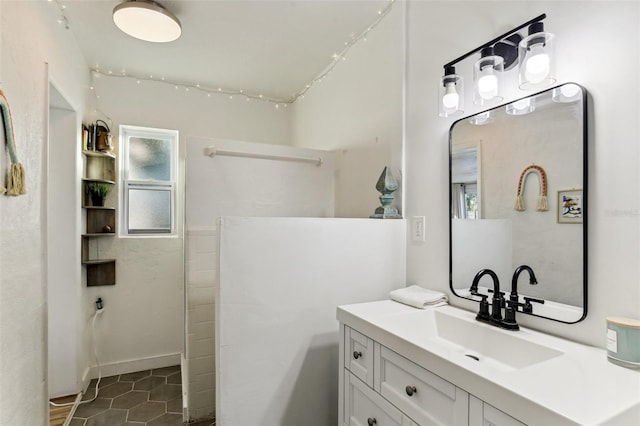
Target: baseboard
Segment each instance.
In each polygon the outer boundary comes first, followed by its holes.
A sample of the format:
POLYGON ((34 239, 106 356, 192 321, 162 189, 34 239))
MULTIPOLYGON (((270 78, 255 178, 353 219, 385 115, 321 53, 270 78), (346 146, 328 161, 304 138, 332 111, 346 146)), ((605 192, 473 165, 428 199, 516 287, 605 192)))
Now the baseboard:
MULTIPOLYGON (((104 364, 100 365, 100 373, 101 377, 106 377, 146 370, 167 367, 175 365, 181 365, 181 353, 170 354, 152 357, 117 362, 104 364)), ((91 366, 86 369, 82 379, 83 391, 86 391, 91 380, 98 377, 98 366, 91 366)))

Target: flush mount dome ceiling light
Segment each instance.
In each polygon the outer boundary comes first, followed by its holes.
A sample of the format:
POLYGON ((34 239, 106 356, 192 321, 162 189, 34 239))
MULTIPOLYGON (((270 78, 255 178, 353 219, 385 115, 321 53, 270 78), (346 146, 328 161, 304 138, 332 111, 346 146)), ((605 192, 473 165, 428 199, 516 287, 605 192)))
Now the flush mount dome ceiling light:
POLYGON ((120 30, 131 36, 145 41, 161 43, 173 41, 180 37, 182 31, 180 22, 177 17, 167 10, 157 2, 150 0, 129 0, 117 5, 113 11, 113 21, 120 30))

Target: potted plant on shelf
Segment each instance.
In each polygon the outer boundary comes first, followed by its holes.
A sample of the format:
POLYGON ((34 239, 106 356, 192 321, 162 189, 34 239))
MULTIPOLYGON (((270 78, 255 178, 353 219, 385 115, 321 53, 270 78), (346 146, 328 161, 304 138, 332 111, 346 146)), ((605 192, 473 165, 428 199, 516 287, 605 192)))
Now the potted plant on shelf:
POLYGON ((92 206, 104 206, 106 197, 112 189, 110 184, 96 182, 92 182, 87 184, 87 189, 91 198, 92 206))

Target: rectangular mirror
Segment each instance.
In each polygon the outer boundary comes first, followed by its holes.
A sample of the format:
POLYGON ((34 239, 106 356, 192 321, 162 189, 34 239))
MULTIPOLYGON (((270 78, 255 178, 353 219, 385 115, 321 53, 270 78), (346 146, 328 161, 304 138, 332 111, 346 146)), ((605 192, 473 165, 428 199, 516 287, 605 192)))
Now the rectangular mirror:
MULTIPOLYGON (((577 84, 568 83, 457 121, 450 128, 450 287, 456 296, 479 301, 480 297, 472 296, 469 291, 475 274, 482 269, 492 269, 499 277, 501 290, 508 300, 513 290, 513 274, 520 265, 528 265, 535 273, 537 284, 531 286, 528 273, 520 274, 515 285, 520 302, 529 306, 517 308, 520 312, 567 323, 575 323, 585 318, 587 311, 587 114, 586 90, 577 84)), ((479 293, 488 294, 493 290, 493 283, 488 276, 480 280, 479 293)))

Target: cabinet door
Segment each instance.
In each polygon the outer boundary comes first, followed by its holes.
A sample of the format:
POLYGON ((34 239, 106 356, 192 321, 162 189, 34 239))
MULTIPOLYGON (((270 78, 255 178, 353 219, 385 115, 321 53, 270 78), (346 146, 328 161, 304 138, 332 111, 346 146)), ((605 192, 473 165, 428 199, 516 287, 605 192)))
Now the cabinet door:
POLYGON ((345 382, 344 425, 355 426, 413 426, 412 422, 395 407, 375 392, 352 373, 345 369, 345 382))
POLYGON ((507 414, 471 395, 469 402, 469 426, 525 426, 525 425, 507 414))
POLYGON ((373 387, 374 344, 373 340, 358 332, 348 327, 345 327, 345 351, 344 355, 345 363, 345 367, 370 386, 373 387))
POLYGON ((375 379, 375 388, 384 397, 422 426, 435 425, 466 425, 468 422, 469 394, 447 381, 383 346, 380 346, 379 356, 377 355, 375 379))

